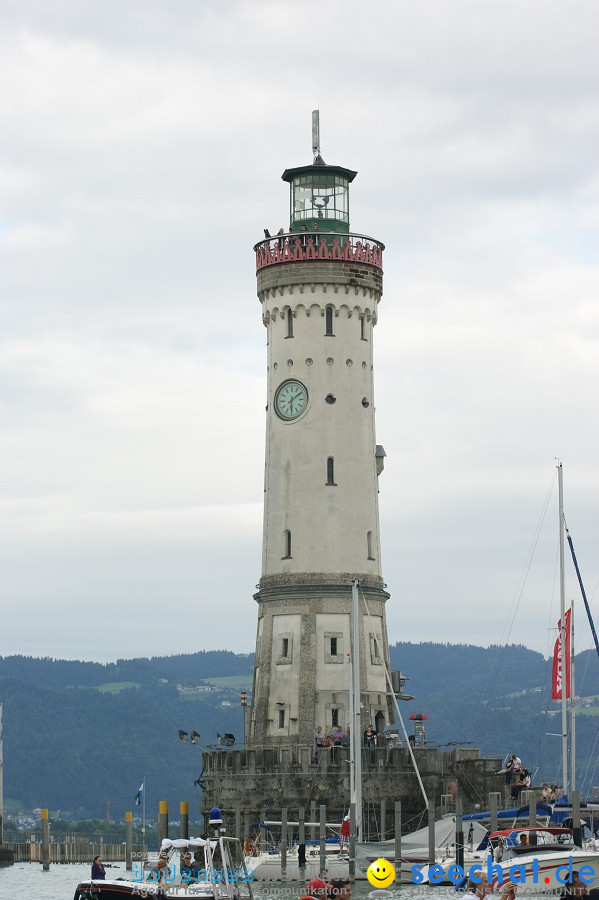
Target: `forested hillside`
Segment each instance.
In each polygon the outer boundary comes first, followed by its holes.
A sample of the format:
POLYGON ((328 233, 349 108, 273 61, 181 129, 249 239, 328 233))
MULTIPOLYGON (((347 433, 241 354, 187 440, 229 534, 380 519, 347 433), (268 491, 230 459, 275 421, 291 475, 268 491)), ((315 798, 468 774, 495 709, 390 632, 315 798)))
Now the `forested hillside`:
MULTIPOLYGON (((202 746, 216 743, 217 732, 233 732, 240 743, 243 730, 238 688, 251 686, 253 657, 224 651, 120 661, 108 665, 17 656, 0 658, 0 699, 4 704, 4 763, 5 797, 30 809, 39 805, 81 816, 103 816, 108 800, 114 816, 132 808, 133 796, 145 776, 149 817, 155 816, 159 799, 168 799, 176 811, 181 799, 196 801, 199 789, 192 784, 201 772, 201 752, 197 747, 178 739, 178 729, 200 732, 202 746), (197 690, 203 683, 212 690, 197 690)), ((427 739, 439 746, 471 743, 492 756, 516 751, 529 766, 540 766, 538 778, 558 780, 560 759, 559 724, 553 714, 559 706, 549 698, 550 662, 522 646, 483 648, 465 645, 399 643, 391 647, 392 667, 400 669, 409 677, 405 690, 416 698, 401 705, 410 732, 409 716, 416 711, 427 714, 427 739)), ((599 705, 582 710, 578 720, 578 764, 580 776, 597 784, 597 742, 599 705)), ((577 695, 599 697, 599 660, 589 651, 577 657, 577 695)))

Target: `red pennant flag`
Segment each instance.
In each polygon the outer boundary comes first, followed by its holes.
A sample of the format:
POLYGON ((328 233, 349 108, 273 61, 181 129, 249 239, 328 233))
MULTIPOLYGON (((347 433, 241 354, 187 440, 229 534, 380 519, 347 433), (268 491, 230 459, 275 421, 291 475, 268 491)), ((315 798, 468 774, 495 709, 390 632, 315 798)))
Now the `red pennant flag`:
MULTIPOLYGON (((558 636, 554 648, 554 653, 552 675, 552 699, 562 700, 562 685, 563 677, 561 661, 561 618, 558 624, 558 636)), ((571 610, 567 610, 565 617, 565 635, 566 639, 565 662, 566 697, 570 699, 570 635, 571 627, 570 622, 571 614, 571 610)))

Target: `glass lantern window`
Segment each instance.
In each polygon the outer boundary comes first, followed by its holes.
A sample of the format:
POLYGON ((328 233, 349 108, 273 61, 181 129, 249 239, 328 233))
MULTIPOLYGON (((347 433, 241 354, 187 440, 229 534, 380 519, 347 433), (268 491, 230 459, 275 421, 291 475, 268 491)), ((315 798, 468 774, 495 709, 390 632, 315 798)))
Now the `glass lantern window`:
POLYGON ((293 181, 291 219, 295 221, 305 219, 323 218, 337 220, 349 224, 348 181, 338 176, 320 174, 298 177, 293 181))

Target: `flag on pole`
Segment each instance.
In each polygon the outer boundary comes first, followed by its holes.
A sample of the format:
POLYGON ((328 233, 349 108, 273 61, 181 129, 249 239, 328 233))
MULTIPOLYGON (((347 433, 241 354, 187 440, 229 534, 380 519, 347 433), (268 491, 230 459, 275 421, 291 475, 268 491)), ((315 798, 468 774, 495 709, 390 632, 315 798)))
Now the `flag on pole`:
MULTIPOLYGON (((562 700, 562 684, 564 676, 562 672, 561 647, 561 618, 558 624, 558 635, 554 647, 554 653, 552 675, 552 699, 562 700)), ((570 698, 570 654, 571 610, 567 610, 565 616, 565 668, 566 698, 570 698)))
POLYGON ((142 782, 135 796, 135 804, 139 806, 141 804, 143 796, 144 787, 144 783, 142 782))

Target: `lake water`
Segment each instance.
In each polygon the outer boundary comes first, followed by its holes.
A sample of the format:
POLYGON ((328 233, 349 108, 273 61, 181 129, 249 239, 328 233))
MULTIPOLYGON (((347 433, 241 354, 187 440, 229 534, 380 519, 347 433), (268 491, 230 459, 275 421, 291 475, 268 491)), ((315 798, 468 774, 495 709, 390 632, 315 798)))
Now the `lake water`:
MULTIPOLYGON (((40 863, 18 863, 12 866, 0 868, 0 900, 72 900, 78 882, 90 877, 90 864, 51 864, 49 872, 44 872, 40 863)), ((454 900, 457 896, 454 889, 446 888, 426 888, 407 885, 399 887, 392 887, 393 900, 450 900, 454 900)), ((278 885, 258 883, 254 885, 255 900, 298 900, 304 893, 301 884, 278 885)), ((352 888, 352 900, 366 900, 373 889, 367 882, 359 882, 352 888)), ((125 864, 116 863, 107 868, 107 878, 126 877, 125 864)))
MULTIPOLYGON (((77 883, 90 877, 91 869, 89 864, 53 864, 48 872, 44 872, 40 863, 18 863, 12 866, 0 868, 0 900, 72 900, 77 883)), ((440 887, 410 885, 391 886, 392 900, 461 900, 461 895, 452 887, 440 887)), ((305 894, 300 884, 276 884, 254 883, 254 900, 297 900, 305 894)), ((352 888, 352 900, 376 900, 377 894, 367 882, 357 882, 352 888)), ((127 876, 124 863, 107 864, 107 877, 111 879, 127 876)), ((534 896, 541 897, 542 891, 538 895, 526 894, 526 900, 534 900, 534 896)))

